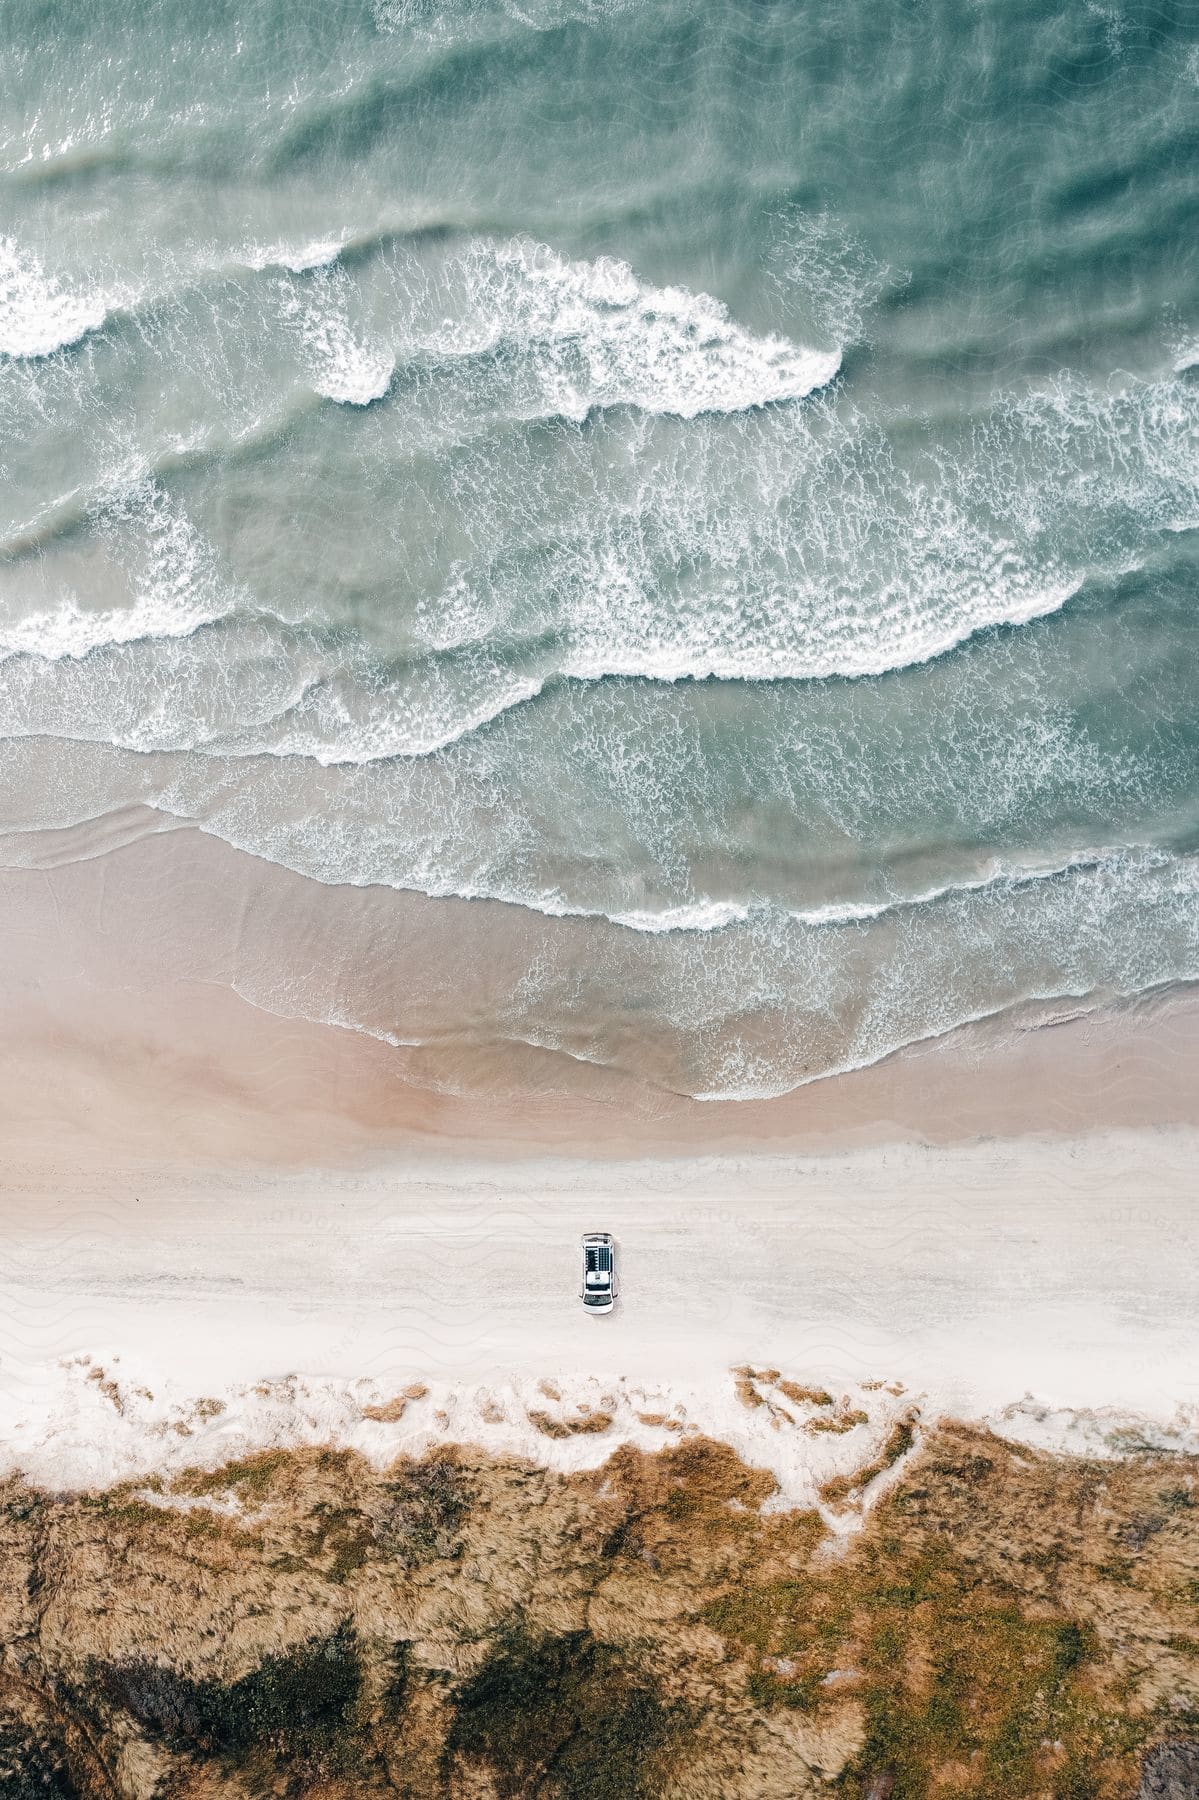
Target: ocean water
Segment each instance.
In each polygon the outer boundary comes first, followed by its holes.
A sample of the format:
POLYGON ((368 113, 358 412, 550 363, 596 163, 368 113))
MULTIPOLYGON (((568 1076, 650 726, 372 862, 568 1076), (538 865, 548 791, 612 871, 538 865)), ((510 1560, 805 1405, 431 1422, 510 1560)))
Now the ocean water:
POLYGON ((1066 0, 925 0, 337 0, 303 9, 275 0, 6 0, 0 86, 0 864, 118 855, 131 838, 183 821, 259 859, 300 875, 313 918, 342 918, 336 954, 302 931, 286 978, 256 958, 244 895, 237 985, 258 1002, 411 1043, 438 1039, 494 1056, 520 1042, 707 1096, 768 1094, 1034 1001, 1089 1006, 1199 977, 1199 6, 1066 0))

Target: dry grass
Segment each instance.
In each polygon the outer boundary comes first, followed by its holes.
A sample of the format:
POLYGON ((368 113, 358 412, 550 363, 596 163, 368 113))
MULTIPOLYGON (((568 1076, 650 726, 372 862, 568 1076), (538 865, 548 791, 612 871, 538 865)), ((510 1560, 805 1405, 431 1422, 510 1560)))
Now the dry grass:
POLYGON ((100 1393, 104 1396, 119 1414, 123 1415, 125 1411, 125 1403, 117 1382, 109 1377, 103 1368, 98 1367, 91 1370, 87 1377, 88 1382, 96 1384, 100 1393))
POLYGON ((683 1429, 683 1422, 662 1413, 643 1413, 639 1412, 636 1416, 642 1424, 652 1428, 657 1428, 680 1434, 683 1429))
POLYGON ((575 1418, 559 1419, 539 1410, 530 1410, 527 1415, 530 1422, 545 1436, 552 1439, 564 1439, 573 1436, 599 1434, 608 1430, 613 1422, 611 1413, 599 1411, 575 1418))
POLYGON ((833 1396, 825 1389, 805 1386, 786 1379, 780 1379, 776 1385, 781 1393, 795 1404, 819 1407, 828 1407, 833 1405, 833 1396))
POLYGON ((810 1433, 844 1434, 870 1421, 867 1412, 857 1409, 852 1409, 827 1417, 810 1418, 805 1425, 805 1430, 810 1433))
POLYGON ((411 1383, 390 1400, 379 1405, 370 1405, 362 1407, 362 1416, 374 1422, 389 1423, 398 1422, 403 1416, 409 1402, 427 1397, 428 1388, 420 1383, 411 1383))
POLYGON ((916 1415, 915 1411, 895 1423, 878 1455, 851 1475, 832 1477, 820 1487, 821 1498, 830 1506, 839 1507, 858 1502, 870 1483, 886 1472, 914 1447, 916 1415))
POLYGON ((361 1407, 362 1416, 372 1422, 393 1423, 402 1419, 408 1403, 404 1396, 400 1395, 381 1405, 369 1405, 361 1407))
POLYGON ((756 1381, 764 1379, 763 1375, 746 1365, 733 1368, 735 1395, 739 1402, 748 1409, 758 1408, 765 1404, 764 1397, 759 1393, 754 1385, 756 1381))

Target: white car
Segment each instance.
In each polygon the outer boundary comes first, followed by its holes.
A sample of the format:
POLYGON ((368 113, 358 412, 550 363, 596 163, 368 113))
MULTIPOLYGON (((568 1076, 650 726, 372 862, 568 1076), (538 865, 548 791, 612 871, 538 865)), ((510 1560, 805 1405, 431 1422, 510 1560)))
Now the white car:
POLYGON ((583 1278, 580 1294, 584 1307, 590 1312, 607 1312, 613 1308, 617 1293, 615 1270, 615 1244, 611 1234, 604 1232, 585 1233, 581 1240, 583 1255, 583 1278))

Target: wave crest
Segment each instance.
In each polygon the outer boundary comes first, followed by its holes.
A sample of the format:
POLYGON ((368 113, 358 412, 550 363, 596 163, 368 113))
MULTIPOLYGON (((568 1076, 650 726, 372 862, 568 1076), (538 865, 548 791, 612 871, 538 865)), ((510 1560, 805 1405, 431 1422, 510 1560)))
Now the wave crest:
POLYGON ((435 330, 425 342, 440 356, 474 356, 509 345, 530 360, 554 412, 580 420, 595 406, 627 405, 688 419, 707 412, 729 413, 802 397, 832 380, 840 365, 840 352, 805 349, 777 336, 756 336, 734 322, 721 301, 677 286, 659 288, 642 282, 627 263, 605 256, 592 262, 570 261, 530 239, 472 245, 446 273, 452 285, 463 284, 465 303, 462 321, 435 330))
POLYGON ((188 637, 201 626, 226 617, 239 599, 219 570, 216 554, 179 505, 150 478, 142 478, 92 514, 94 529, 113 578, 126 592, 124 605, 102 608, 84 606, 75 592, 60 593, 51 606, 0 617, 0 659, 22 655, 48 662, 81 659, 102 648, 128 645, 143 640, 168 640, 188 637))
POLYGON ((216 329, 211 350, 199 341, 189 359, 203 380, 206 359, 219 375, 228 335, 258 332, 272 357, 290 340, 317 393, 338 402, 362 406, 385 395, 399 361, 411 368, 498 359, 496 401, 515 416, 556 415, 578 421, 595 408, 622 406, 688 419, 705 412, 730 413, 803 397, 832 380, 840 367, 840 350, 810 350, 776 335, 755 334, 735 322, 719 299, 678 286, 655 287, 614 257, 571 261, 532 239, 471 238, 464 244, 426 245, 423 255, 407 240, 385 236, 365 255, 345 261, 345 239, 243 247, 241 268, 257 285, 232 275, 215 249, 195 246, 193 264, 145 270, 137 288, 108 292, 101 277, 86 295, 72 296, 9 239, 0 239, 0 350, 14 357, 39 357, 73 344, 119 309, 137 324, 140 351, 178 364, 180 331, 216 329))
POLYGON ((110 302, 103 295, 93 292, 78 294, 69 292, 31 253, 22 250, 13 238, 0 236, 0 355, 16 358, 41 358, 74 343, 103 324, 110 302))

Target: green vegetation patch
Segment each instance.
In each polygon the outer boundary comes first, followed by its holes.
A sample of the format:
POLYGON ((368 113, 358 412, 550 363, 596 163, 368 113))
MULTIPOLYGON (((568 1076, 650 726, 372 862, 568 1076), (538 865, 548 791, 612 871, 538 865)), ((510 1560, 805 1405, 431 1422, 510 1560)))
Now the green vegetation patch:
POLYGON ((332 1506, 325 1502, 319 1502, 313 1507, 311 1516, 313 1531, 310 1554, 314 1562, 323 1562, 328 1579, 339 1584, 345 1582, 352 1573, 366 1564, 371 1554, 373 1535, 370 1520, 355 1506, 332 1506))
MULTIPOLYGON (((1077 1738, 1086 1704, 1077 1690, 1075 1675, 1088 1653, 1086 1639, 1074 1623, 1028 1620, 1016 1608, 977 1606, 941 1610, 934 1628, 915 1646, 901 1624, 880 1608, 866 1660, 872 1679, 866 1687, 867 1737, 861 1760, 865 1768, 892 1772, 895 1800, 913 1800, 930 1792, 932 1772, 949 1764, 972 1772, 964 1790, 1021 1800, 1048 1785, 1042 1746, 1077 1738)), ((1091 1732, 1082 1731, 1090 1749, 1091 1732)), ((1061 1791, 1057 1780, 1048 1791, 1061 1791)))
POLYGON ((794 1659, 824 1652, 830 1654, 849 1628, 849 1610, 836 1587, 817 1576, 805 1574, 768 1583, 745 1585, 711 1602, 701 1613, 703 1620, 727 1640, 756 1656, 794 1659))
POLYGON ((687 1724, 682 1709, 665 1702, 655 1685, 634 1673, 616 1652, 581 1633, 538 1639, 514 1630, 502 1637, 491 1657, 461 1691, 447 1744, 448 1753, 485 1760, 502 1797, 534 1792, 571 1800, 644 1800, 661 1791, 660 1771, 665 1754, 679 1743, 687 1724))
POLYGON ((63 1746, 44 1734, 36 1733, 21 1720, 11 1717, 0 1717, 0 1794, 7 1800, 78 1800, 78 1790, 70 1776, 63 1746))
POLYGON ((1124 1753, 1135 1738, 1126 1719, 1104 1709, 1088 1679, 1088 1667, 1102 1654, 1092 1629, 1065 1617, 1029 1616, 1014 1596, 984 1581, 946 1545, 933 1543, 907 1553, 893 1540, 885 1540, 862 1557, 856 1593, 867 1739, 847 1781, 847 1793, 864 1778, 889 1777, 893 1800, 918 1800, 944 1789, 945 1771, 957 1771, 950 1791, 998 1800, 1027 1800, 1032 1793, 1067 1800, 1094 1791, 1094 1773, 1107 1757, 1124 1753))
POLYGON ((741 1583, 708 1603, 700 1617, 746 1659, 746 1696, 763 1711, 783 1707, 814 1713, 835 1708, 849 1690, 864 1708, 865 1740, 838 1789, 850 1797, 877 1790, 896 1800, 924 1800, 941 1792, 997 1800, 1027 1800, 1031 1794, 1067 1800, 1095 1792, 1094 1771, 1109 1759, 1126 1755, 1145 1733, 1124 1711, 1103 1703, 1091 1670, 1105 1655, 1092 1629, 1069 1617, 1030 1613, 1017 1595, 984 1575, 948 1541, 886 1533, 858 1544, 846 1560, 768 1581, 741 1583))
POLYGON ((329 1759, 343 1733, 352 1730, 361 1686, 360 1656, 352 1631, 344 1626, 330 1638, 310 1640, 286 1653, 265 1657, 255 1669, 231 1684, 195 1680, 164 1665, 142 1660, 100 1665, 90 1670, 92 1680, 110 1703, 129 1713, 146 1732, 177 1752, 199 1753, 238 1763, 266 1755, 280 1761, 321 1764, 329 1759))
POLYGON ((467 1473, 450 1458, 438 1457, 410 1464, 383 1487, 381 1504, 373 1510, 372 1536, 384 1555, 410 1566, 458 1556, 461 1546, 460 1526, 473 1501, 473 1490, 467 1473))
POLYGON ((177 1491, 195 1496, 214 1495, 236 1490, 243 1499, 259 1502, 266 1498, 279 1475, 292 1469, 296 1460, 294 1453, 286 1450, 271 1450, 229 1463, 215 1470, 188 1470, 176 1482, 177 1491))

